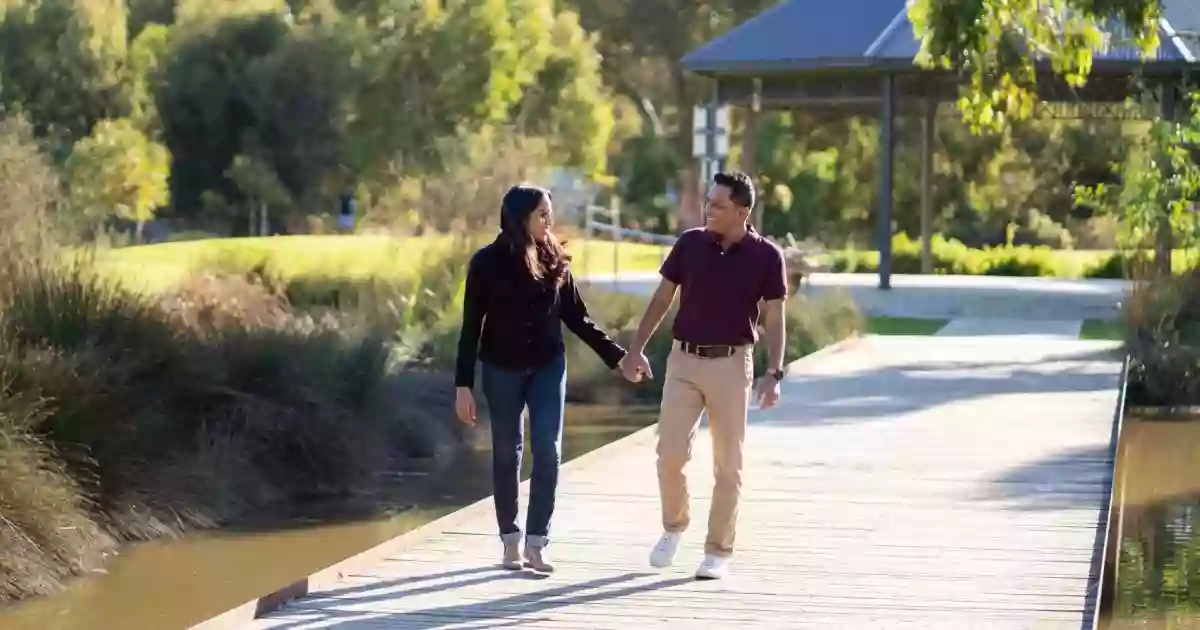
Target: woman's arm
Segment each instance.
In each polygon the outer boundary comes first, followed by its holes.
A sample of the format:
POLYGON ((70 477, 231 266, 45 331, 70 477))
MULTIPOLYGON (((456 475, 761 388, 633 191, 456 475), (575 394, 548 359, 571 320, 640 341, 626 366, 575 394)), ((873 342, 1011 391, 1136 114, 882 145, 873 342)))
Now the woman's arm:
POLYGON ((572 274, 568 271, 564 284, 560 290, 561 302, 560 317, 567 327, 593 350, 610 369, 615 369, 626 354, 626 350, 614 341, 592 320, 572 274))
POLYGON ((474 387, 475 371, 481 329, 486 315, 486 280, 483 276, 482 250, 470 260, 465 285, 462 325, 458 344, 455 377, 455 387, 464 387, 470 389, 474 387))

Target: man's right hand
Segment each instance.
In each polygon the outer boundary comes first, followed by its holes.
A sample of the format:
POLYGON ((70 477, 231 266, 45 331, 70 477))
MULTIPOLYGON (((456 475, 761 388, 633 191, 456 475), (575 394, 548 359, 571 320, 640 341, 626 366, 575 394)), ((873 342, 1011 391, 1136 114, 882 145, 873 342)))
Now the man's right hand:
POLYGON ((476 408, 474 398, 471 389, 466 387, 457 387, 456 392, 455 410, 458 420, 462 423, 469 426, 475 426, 476 422, 476 408))
POLYGON ((631 351, 619 362, 619 367, 624 377, 632 383, 637 383, 641 381, 643 376, 649 378, 653 378, 650 365, 644 353, 631 351))

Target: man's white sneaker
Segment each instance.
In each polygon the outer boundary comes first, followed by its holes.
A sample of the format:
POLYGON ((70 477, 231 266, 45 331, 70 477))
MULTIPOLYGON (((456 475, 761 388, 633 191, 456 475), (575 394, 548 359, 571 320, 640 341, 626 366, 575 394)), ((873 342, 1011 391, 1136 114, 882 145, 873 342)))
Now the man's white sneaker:
POLYGON ((704 580, 714 580, 724 578, 728 571, 728 558, 711 555, 706 555, 699 567, 696 573, 696 578, 704 580))
POLYGON ((675 556, 682 538, 682 534, 668 532, 663 534, 654 548, 650 556, 650 566, 657 568, 665 568, 669 567, 673 564, 675 556))

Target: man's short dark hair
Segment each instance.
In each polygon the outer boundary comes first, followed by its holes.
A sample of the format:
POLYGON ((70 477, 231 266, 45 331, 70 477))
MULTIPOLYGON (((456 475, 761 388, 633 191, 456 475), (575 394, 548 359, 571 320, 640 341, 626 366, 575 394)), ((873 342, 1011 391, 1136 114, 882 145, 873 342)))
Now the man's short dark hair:
POLYGON ((730 172, 718 172, 713 179, 714 184, 724 186, 730 189, 730 199, 738 205, 746 208, 753 209, 756 201, 756 194, 753 182, 747 174, 736 171, 730 172))

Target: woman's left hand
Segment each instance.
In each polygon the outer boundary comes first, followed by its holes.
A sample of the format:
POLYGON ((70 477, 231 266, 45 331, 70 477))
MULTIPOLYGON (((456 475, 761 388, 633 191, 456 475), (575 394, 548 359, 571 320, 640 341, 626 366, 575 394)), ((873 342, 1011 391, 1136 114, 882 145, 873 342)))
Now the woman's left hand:
POLYGON ((456 396, 455 409, 458 420, 464 424, 471 426, 475 426, 476 422, 476 408, 474 398, 471 389, 466 387, 458 387, 456 391, 456 396))

